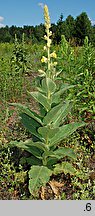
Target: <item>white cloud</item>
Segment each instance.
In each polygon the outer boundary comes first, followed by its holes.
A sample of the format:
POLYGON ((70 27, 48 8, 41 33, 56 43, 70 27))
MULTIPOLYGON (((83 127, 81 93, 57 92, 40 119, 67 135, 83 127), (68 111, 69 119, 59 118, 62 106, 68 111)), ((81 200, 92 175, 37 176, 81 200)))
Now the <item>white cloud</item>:
POLYGON ((89 16, 89 19, 92 25, 95 25, 95 20, 92 20, 89 16))
POLYGON ((1 23, 0 24, 0 28, 3 27, 5 27, 5 25, 1 23))
POLYGON ((95 25, 95 20, 91 20, 91 24, 94 25, 95 25))
POLYGON ((4 17, 0 16, 0 24, 4 19, 4 17))
POLYGON ((3 25, 2 23, 4 19, 4 17, 0 16, 0 28, 3 27, 5 27, 4 23, 3 25))
POLYGON ((44 4, 42 3, 38 3, 38 5, 42 8, 44 8, 44 4))

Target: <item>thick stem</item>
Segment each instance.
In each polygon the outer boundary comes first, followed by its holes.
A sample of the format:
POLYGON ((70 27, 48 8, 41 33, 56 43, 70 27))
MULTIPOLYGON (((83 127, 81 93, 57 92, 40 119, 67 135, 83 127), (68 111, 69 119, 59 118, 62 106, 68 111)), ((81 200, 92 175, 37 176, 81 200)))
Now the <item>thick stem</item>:
POLYGON ((50 41, 49 34, 49 29, 47 29, 47 48, 48 62, 48 76, 50 79, 50 45, 49 42, 50 44, 49 39, 50 41))
POLYGON ((48 46, 48 71, 50 71, 50 48, 48 46))
POLYGON ((44 152, 42 163, 43 161, 43 165, 46 166, 47 164, 47 155, 46 157, 44 152))

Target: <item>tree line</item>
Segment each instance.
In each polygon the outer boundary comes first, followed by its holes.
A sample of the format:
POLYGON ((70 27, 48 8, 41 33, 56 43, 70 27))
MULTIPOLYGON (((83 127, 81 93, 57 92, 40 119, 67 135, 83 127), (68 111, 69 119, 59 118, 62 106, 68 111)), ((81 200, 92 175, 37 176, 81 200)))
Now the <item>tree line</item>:
MULTIPOLYGON (((85 37, 86 36, 88 36, 89 42, 91 42, 94 46, 95 44, 95 25, 92 25, 92 24, 86 12, 82 12, 81 14, 74 19, 73 16, 70 15, 64 20, 63 14, 61 14, 59 19, 56 24, 54 23, 51 24, 51 29, 53 33, 52 38, 54 44, 59 44, 61 40, 61 35, 65 35, 66 40, 70 42, 73 45, 83 45, 85 37)), ((44 42, 44 38, 45 30, 44 24, 41 23, 40 25, 32 26, 24 25, 23 27, 19 27, 12 25, 11 27, 7 26, 0 28, 0 42, 7 42, 11 43, 15 41, 14 40, 15 34, 16 34, 19 41, 23 40, 22 39, 22 35, 24 32, 25 36, 25 41, 28 43, 33 43, 31 44, 44 42)))

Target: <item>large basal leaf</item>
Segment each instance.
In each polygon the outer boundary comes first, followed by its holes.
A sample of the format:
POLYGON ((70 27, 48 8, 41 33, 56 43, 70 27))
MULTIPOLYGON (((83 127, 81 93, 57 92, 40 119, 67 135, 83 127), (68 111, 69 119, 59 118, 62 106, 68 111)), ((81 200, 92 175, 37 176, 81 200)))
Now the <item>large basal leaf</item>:
POLYGON ((46 151, 47 151, 47 148, 45 144, 41 142, 34 142, 31 140, 27 140, 26 142, 25 140, 25 144, 29 147, 33 147, 32 146, 36 147, 41 150, 46 151))
POLYGON ((43 144, 45 143, 39 142, 34 142, 31 140, 26 140, 25 142, 21 141, 19 142, 15 141, 11 141, 10 144, 10 145, 15 146, 16 146, 25 150, 32 154, 36 157, 40 159, 42 159, 42 153, 47 150, 45 145, 43 144))
POLYGON ((29 157, 25 157, 23 156, 20 160, 20 164, 23 165, 27 163, 28 164, 32 166, 33 165, 40 165, 41 167, 42 163, 42 160, 39 159, 32 155, 29 157))
POLYGON ((42 161, 39 159, 33 156, 26 158, 26 161, 29 165, 34 166, 32 165, 37 165, 41 166, 42 165, 42 161))
POLYGON ((43 150, 42 150, 35 146, 27 146, 26 144, 26 151, 30 152, 30 153, 39 159, 42 160, 42 158, 43 150))
POLYGON ((27 107, 26 106, 19 103, 12 103, 9 105, 15 106, 20 110, 21 110, 22 113, 24 113, 30 117, 34 119, 42 125, 43 125, 42 120, 41 122, 41 117, 36 113, 31 110, 27 107))
POLYGON ((29 147, 24 143, 26 142, 20 141, 21 142, 15 141, 11 141, 9 144, 11 148, 11 146, 14 147, 15 146, 24 150, 29 151, 27 152, 31 153, 31 151, 29 147))
POLYGON ((56 89, 56 85, 50 78, 46 78, 42 80, 42 89, 45 93, 50 92, 50 94, 54 93, 56 89))
POLYGON ((44 155, 42 156, 45 156, 49 158, 49 157, 57 159, 60 159, 61 158, 60 155, 55 154, 52 150, 49 150, 48 152, 48 150, 42 154, 44 155))
POLYGON ((63 162, 60 164, 56 164, 53 172, 55 175, 62 173, 67 174, 68 173, 72 175, 75 175, 77 171, 73 166, 71 166, 73 165, 68 162, 63 162))
POLYGON ((60 124, 63 118, 64 119, 65 118, 70 110, 71 107, 68 100, 66 103, 57 105, 50 110, 44 118, 43 121, 44 124, 48 124, 53 123, 54 128, 55 127, 58 127, 60 124))
POLYGON ((37 102, 43 105, 46 110, 49 111, 51 107, 50 103, 49 102, 47 97, 43 94, 39 92, 35 92, 37 91, 33 92, 29 92, 30 95, 35 99, 36 99, 37 102))
POLYGON ((34 119, 30 117, 24 113, 22 113, 20 114, 21 118, 21 121, 22 123, 31 134, 35 136, 39 139, 42 140, 42 139, 41 135, 37 133, 37 128, 38 128, 42 125, 39 123, 34 119))
POLYGON ((77 157, 73 149, 65 147, 61 147, 59 148, 55 151, 54 152, 55 155, 59 156, 60 159, 66 156, 70 157, 75 160, 77 159, 77 157))
POLYGON ((50 139, 55 136, 55 135, 59 130, 59 128, 53 128, 55 129, 48 127, 50 126, 46 126, 42 127, 39 127, 38 129, 39 135, 40 133, 45 140, 50 139))
POLYGON ((29 176, 30 180, 29 181, 29 190, 32 195, 36 193, 37 193, 40 188, 41 187, 47 185, 45 184, 49 181, 51 174, 52 176, 52 171, 46 167, 44 166, 32 166, 29 172, 29 176))
POLYGON ((52 157, 48 157, 50 158, 47 158, 47 166, 52 169, 53 169, 53 165, 56 164, 59 159, 55 157, 56 158, 52 157))
POLYGON ((79 123, 75 122, 77 123, 72 123, 64 125, 60 127, 59 128, 58 134, 57 132, 55 135, 51 140, 51 142, 50 146, 56 145, 65 138, 69 136, 70 135, 79 128, 82 127, 86 125, 86 123, 82 122, 83 123, 79 123))

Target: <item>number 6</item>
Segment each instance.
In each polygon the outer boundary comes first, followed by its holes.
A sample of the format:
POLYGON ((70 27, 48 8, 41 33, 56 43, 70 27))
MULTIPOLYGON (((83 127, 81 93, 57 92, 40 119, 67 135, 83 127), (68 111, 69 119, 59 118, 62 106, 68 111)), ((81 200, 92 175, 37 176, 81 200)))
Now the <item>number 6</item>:
POLYGON ((91 211, 91 203, 87 203, 86 205, 86 209, 87 211, 91 211))

